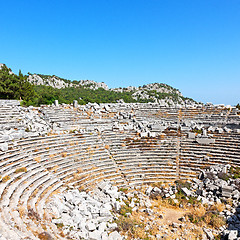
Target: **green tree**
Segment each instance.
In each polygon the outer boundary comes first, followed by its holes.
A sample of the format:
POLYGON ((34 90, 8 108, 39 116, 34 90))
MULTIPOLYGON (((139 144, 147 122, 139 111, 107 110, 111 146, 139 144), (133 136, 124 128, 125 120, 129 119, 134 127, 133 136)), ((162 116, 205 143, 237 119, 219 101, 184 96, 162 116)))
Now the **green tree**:
POLYGON ((28 102, 30 101, 34 98, 35 94, 34 90, 34 86, 27 81, 27 76, 25 76, 21 73, 21 69, 19 72, 19 75, 13 74, 10 68, 7 68, 6 65, 3 65, 0 70, 0 98, 3 99, 20 99, 26 101, 24 102, 28 102))

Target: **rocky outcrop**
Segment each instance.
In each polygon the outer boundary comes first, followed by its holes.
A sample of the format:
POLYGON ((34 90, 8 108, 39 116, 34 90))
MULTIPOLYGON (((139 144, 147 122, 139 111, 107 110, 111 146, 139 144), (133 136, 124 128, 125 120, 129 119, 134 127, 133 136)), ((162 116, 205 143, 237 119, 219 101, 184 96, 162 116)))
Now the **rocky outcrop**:
POLYGON ((72 83, 64 81, 64 80, 56 76, 52 76, 42 75, 41 76, 36 74, 33 74, 28 76, 28 81, 33 84, 36 85, 44 85, 49 86, 60 89, 61 88, 72 87, 73 85, 72 83))

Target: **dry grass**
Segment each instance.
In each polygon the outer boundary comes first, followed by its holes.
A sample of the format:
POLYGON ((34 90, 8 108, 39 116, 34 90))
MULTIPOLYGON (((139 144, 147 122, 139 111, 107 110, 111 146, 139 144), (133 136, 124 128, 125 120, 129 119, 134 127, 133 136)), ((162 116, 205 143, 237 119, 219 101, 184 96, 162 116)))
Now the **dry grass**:
POLYGON ((110 149, 110 146, 109 145, 105 145, 104 148, 108 150, 110 149))
POLYGON ((26 214, 26 210, 23 206, 19 206, 18 209, 19 214, 21 218, 26 214))
POLYGON ((202 204, 200 205, 199 206, 194 208, 192 212, 192 214, 193 214, 200 218, 204 216, 206 213, 206 209, 202 204))
POLYGON ((8 181, 9 179, 10 181, 10 177, 11 176, 7 175, 3 177, 1 181, 4 183, 8 181))
POLYGON ((73 179, 70 181, 78 181, 84 178, 84 176, 83 175, 79 175, 79 173, 74 173, 73 175, 73 179))
POLYGON ((38 234, 38 238, 41 240, 49 240, 53 238, 50 236, 51 235, 46 232, 41 232, 43 233, 38 234))
POLYGON ((60 167, 57 165, 55 165, 51 170, 56 173, 58 168, 60 167))
POLYGON ((225 205, 222 203, 216 203, 214 206, 214 208, 219 212, 223 212, 221 211, 225 210, 225 205))
POLYGON ((66 157, 67 156, 67 152, 63 152, 61 155, 62 157, 66 157))
POLYGON ((83 173, 83 169, 81 168, 77 168, 77 172, 79 173, 83 173))
POLYGON ((39 156, 37 157, 35 157, 34 160, 39 163, 41 161, 41 157, 39 156))
POLYGON ((152 202, 152 206, 158 208, 165 207, 163 208, 175 209, 179 209, 179 207, 175 206, 172 205, 171 202, 166 199, 161 199, 163 198, 159 197, 158 198, 153 200, 152 202))
POLYGON ((55 154, 51 154, 50 153, 49 158, 51 158, 55 157, 55 154))

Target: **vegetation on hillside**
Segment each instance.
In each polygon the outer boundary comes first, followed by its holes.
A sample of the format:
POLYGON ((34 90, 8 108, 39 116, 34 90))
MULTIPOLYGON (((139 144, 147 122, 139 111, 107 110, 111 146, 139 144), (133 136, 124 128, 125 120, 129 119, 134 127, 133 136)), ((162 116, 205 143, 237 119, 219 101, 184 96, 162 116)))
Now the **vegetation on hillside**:
MULTIPOLYGON (((33 85, 27 81, 29 75, 23 75, 20 70, 18 75, 12 73, 10 68, 7 68, 6 65, 3 65, 0 70, 0 99, 14 99, 23 100, 22 105, 29 105, 38 106, 42 104, 52 104, 56 99, 61 103, 66 103, 68 104, 73 102, 73 100, 78 100, 78 104, 87 104, 88 102, 95 103, 114 103, 121 99, 123 99, 125 103, 136 102, 144 103, 147 102, 153 102, 157 99, 164 99, 168 98, 173 100, 174 102, 178 102, 179 97, 183 100, 188 99, 178 95, 176 89, 172 88, 172 87, 165 84, 159 84, 159 86, 172 91, 168 93, 160 93, 155 90, 148 90, 146 84, 142 87, 150 97, 149 99, 141 98, 141 96, 133 97, 134 91, 128 91, 128 90, 120 92, 111 90, 107 90, 100 88, 94 90, 89 88, 90 86, 85 85, 85 86, 74 85, 73 87, 62 88, 60 89, 54 88, 50 86, 40 85, 33 85)), ((49 79, 54 76, 38 74, 41 78, 45 80, 49 79)), ((72 81, 57 77, 67 83, 69 83, 72 81)), ((72 84, 78 84, 78 81, 73 81, 72 84)))
POLYGON ((121 93, 108 90, 101 88, 94 90, 88 88, 80 87, 74 87, 58 89, 48 86, 39 85, 34 87, 36 93, 38 97, 38 98, 34 100, 33 104, 35 105, 46 104, 50 104, 54 102, 54 100, 58 100, 60 104, 61 103, 72 103, 74 99, 75 100, 78 100, 79 104, 85 104, 89 102, 95 103, 102 103, 115 102, 120 99, 122 99, 126 102, 137 102, 131 97, 131 92, 125 93, 121 93))

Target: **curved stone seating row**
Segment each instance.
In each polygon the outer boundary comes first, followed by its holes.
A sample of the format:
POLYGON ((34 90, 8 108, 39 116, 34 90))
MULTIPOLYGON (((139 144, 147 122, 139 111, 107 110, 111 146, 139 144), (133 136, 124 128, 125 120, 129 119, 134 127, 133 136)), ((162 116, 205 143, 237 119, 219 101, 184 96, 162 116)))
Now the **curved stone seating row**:
POLYGON ((0 130, 2 130, 10 128, 22 128, 23 126, 21 122, 21 115, 19 110, 18 107, 6 106, 0 106, 0 130))
POLYGON ((120 134, 107 131, 104 131, 102 134, 103 141, 109 148, 109 150, 114 159, 126 178, 131 184, 137 183, 140 179, 143 182, 150 182, 158 180, 171 180, 176 179, 176 141, 172 141, 171 139, 166 139, 164 140, 151 138, 147 139, 143 139, 137 138, 137 134, 131 133, 133 138, 129 138, 129 133, 127 132, 120 134))
POLYGON ((80 135, 71 134, 42 137, 31 139, 21 140, 17 142, 6 152, 0 155, 1 162, 1 173, 4 180, 0 184, 0 193, 1 197, 0 204, 3 223, 1 226, 7 225, 10 233, 12 228, 19 236, 13 239, 21 239, 21 237, 28 237, 32 239, 37 239, 37 235, 36 231, 44 231, 47 225, 48 231, 56 237, 56 239, 61 239, 61 236, 57 235, 57 230, 55 225, 48 222, 45 215, 45 203, 50 195, 57 191, 60 191, 70 184, 78 186, 84 183, 86 187, 105 177, 119 184, 124 183, 118 170, 115 166, 113 161, 96 133, 80 135), (15 170, 26 167, 26 172, 23 170, 19 172, 15 170), (37 216, 28 217, 29 211, 37 216), (37 217, 45 219, 39 222, 37 217), (30 224, 32 231, 29 231, 30 224), (4 178, 8 175, 9 179, 4 178))
MULTIPOLYGON (((12 185, 11 184, 11 189, 8 189, 7 193, 8 195, 4 197, 2 202, 1 203, 1 204, 6 205, 8 204, 8 198, 11 194, 10 193, 14 191, 14 187, 16 186, 12 185), (13 191, 8 191, 11 190, 13 191)), ((21 185, 23 181, 23 180, 28 179, 28 183, 29 181, 29 179, 33 180, 31 179, 34 179, 29 177, 32 177, 29 175, 35 175, 35 173, 36 172, 32 171, 32 169, 28 169, 29 171, 30 172, 25 174, 29 176, 25 176, 25 179, 22 178, 22 179, 18 181, 21 181, 19 185, 20 186, 23 186, 21 185)), ((12 208, 15 207, 16 207, 16 193, 17 195, 16 191, 13 199, 15 200, 13 201, 12 202, 12 208), (14 203, 15 201, 15 205, 14 203)), ((5 205, 4 209, 8 208, 5 205)), ((21 230, 23 228, 22 226, 25 226, 23 225, 21 226, 21 230)), ((19 186, 18 190, 19 193, 19 189, 21 189, 19 186)), ((13 183, 16 185, 17 182, 13 183)), ((8 212, 8 216, 10 216, 9 214, 8 212)), ((27 209, 26 207, 25 209, 27 209)), ((39 229, 39 226, 38 227, 39 229)))
POLYGON ((215 140, 214 144, 205 145, 201 145, 194 142, 188 139, 182 139, 181 143, 180 162, 180 177, 187 177, 196 175, 199 171, 201 169, 209 165, 220 164, 231 164, 235 165, 240 166, 240 148, 239 141, 240 143, 240 138, 239 134, 215 134, 214 136, 215 140))

